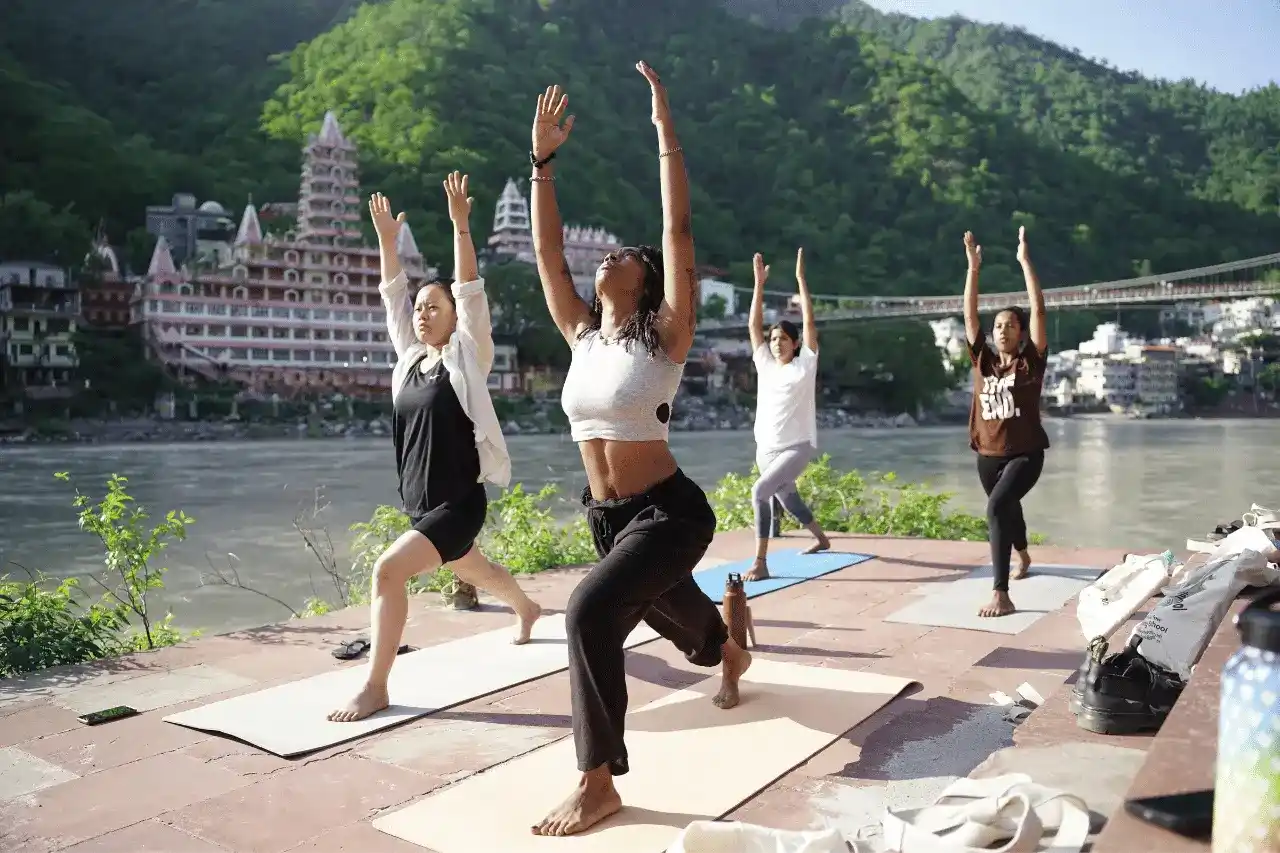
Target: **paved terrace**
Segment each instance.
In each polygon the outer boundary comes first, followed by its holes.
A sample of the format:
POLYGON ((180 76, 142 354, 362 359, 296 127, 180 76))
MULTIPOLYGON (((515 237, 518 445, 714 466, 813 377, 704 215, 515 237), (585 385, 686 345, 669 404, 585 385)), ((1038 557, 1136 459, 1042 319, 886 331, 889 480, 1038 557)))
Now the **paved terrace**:
MULTIPOLYGON (((287 761, 231 740, 161 722, 164 715, 339 667, 329 653, 333 644, 367 628, 367 609, 354 608, 326 616, 209 638, 147 654, 0 683, 0 848, 11 853, 252 853, 364 851, 424 853, 416 847, 375 831, 369 821, 436 789, 570 734, 568 674, 555 675, 300 759, 287 761), (78 723, 68 706, 89 702, 108 685, 124 690, 147 713, 91 729, 78 723)), ((1032 772, 1038 782, 1084 794, 1099 823, 1115 809, 1142 763, 1150 737, 1096 737, 1076 728, 1065 701, 1084 649, 1071 604, 1015 636, 882 622, 916 585, 952 580, 988 559, 987 544, 833 535, 834 548, 873 554, 877 559, 752 600, 761 657, 810 665, 872 671, 916 679, 923 684, 868 718, 829 748, 754 797, 731 817, 786 829, 837 824, 852 836, 862 825, 878 825, 883 809, 927 804, 947 782, 962 775, 1018 771, 1032 772), (1027 681, 1048 701, 1016 728, 990 698, 996 690, 1011 695, 1027 681)), ((661 640, 627 652, 633 708, 710 676, 661 640)), ((490 602, 471 612, 449 612, 428 595, 413 603, 405 641, 419 647, 509 625, 511 614, 490 602)), ((581 571, 557 571, 521 580, 545 607, 563 609, 581 571)), ((1119 551, 1038 547, 1034 556, 1046 563, 1112 566, 1123 557, 1119 551)), ((750 533, 718 535, 709 556, 740 560, 752 551, 750 533)))

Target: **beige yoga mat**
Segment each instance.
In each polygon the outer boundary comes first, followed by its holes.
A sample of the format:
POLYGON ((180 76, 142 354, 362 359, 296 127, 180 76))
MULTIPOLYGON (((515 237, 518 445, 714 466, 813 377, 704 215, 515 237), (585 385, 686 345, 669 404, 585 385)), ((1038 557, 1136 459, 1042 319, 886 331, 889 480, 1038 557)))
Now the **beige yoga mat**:
POLYGON ((546 853, 663 853, 689 822, 720 818, 826 747, 914 683, 909 679, 859 672, 757 660, 742 681, 742 705, 726 712, 710 704, 720 680, 717 676, 628 713, 626 726, 631 772, 615 780, 625 809, 580 836, 549 839, 532 835, 530 829, 571 792, 579 779, 572 738, 567 738, 473 776, 373 822, 375 829, 438 853, 546 853))
POLYGON ((991 565, 980 567, 958 580, 923 584, 914 591, 918 597, 882 621, 964 629, 1013 635, 1025 630, 1046 614, 1057 611, 1103 573, 1103 568, 1075 565, 1033 564, 1030 577, 1010 581, 1009 592, 1018 612, 1002 617, 989 618, 979 616, 978 611, 991 601, 993 576, 991 565))
MULTIPOLYGON (((327 721, 326 714, 344 705, 365 681, 368 664, 344 668, 167 716, 164 721, 190 728, 230 736, 286 758, 331 746, 566 669, 568 665, 564 615, 546 615, 535 624, 530 644, 519 646, 511 645, 512 628, 492 631, 399 655, 388 683, 392 706, 362 721, 341 723, 327 721)), ((659 635, 642 622, 627 639, 628 648, 657 639, 659 635)))

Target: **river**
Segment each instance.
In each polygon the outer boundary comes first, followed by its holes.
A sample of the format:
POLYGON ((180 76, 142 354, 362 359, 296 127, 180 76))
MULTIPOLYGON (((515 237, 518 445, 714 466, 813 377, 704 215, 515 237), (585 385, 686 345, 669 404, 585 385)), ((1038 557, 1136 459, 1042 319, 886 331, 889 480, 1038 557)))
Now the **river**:
MULTIPOLYGON (((179 507, 196 519, 188 538, 161 555, 170 572, 156 605, 173 609, 177 624, 213 633, 277 621, 289 615, 281 606, 242 590, 199 582, 210 561, 224 567, 233 552, 243 581, 299 607, 315 588, 332 598, 327 582, 291 525, 296 512, 313 504, 315 490, 321 489, 328 506, 322 516, 344 556, 350 523, 367 519, 375 505, 396 501, 392 450, 388 439, 334 439, 211 443, 0 446, 0 572, 22 575, 9 561, 56 576, 86 575, 102 567, 95 539, 77 528, 70 485, 53 480, 54 471, 69 471, 84 491, 96 496, 113 471, 129 476, 131 493, 155 515, 179 507)), ((1025 503, 1029 526, 1057 544, 1156 550, 1175 547, 1248 509, 1252 502, 1280 506, 1280 458, 1275 421, 1133 421, 1105 418, 1052 420, 1046 424, 1052 444, 1041 481, 1025 503)), ((955 507, 981 513, 984 503, 963 426, 822 432, 821 443, 836 467, 895 473, 955 493, 955 507)), ((509 438, 514 479, 531 488, 555 482, 565 495, 579 491, 583 481, 579 456, 567 436, 519 436, 509 438)), ((748 471, 754 453, 750 432, 673 433, 672 446, 687 473, 707 488, 728 471, 748 471)), ((560 511, 574 511, 566 499, 560 511)))

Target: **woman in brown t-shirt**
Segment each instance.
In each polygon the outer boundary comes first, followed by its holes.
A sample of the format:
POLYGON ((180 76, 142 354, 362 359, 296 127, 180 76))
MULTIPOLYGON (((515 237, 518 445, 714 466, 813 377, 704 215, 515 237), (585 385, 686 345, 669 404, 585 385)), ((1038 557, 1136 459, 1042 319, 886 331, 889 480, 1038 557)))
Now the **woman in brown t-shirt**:
POLYGON ((994 582, 993 600, 979 611, 980 616, 995 617, 1016 612, 1008 590, 1012 552, 1017 549, 1021 563, 1012 578, 1026 578, 1031 562, 1021 501, 1031 491, 1041 474, 1049 442, 1040 420, 1040 402, 1048 346, 1043 295, 1029 256, 1024 227, 1020 228, 1017 256, 1024 273, 1031 312, 1015 307, 997 313, 993 326, 994 351, 983 334, 978 309, 978 283, 982 254, 971 232, 965 234, 964 242, 968 263, 964 304, 967 341, 973 366, 974 392, 970 415, 970 445, 977 453, 978 476, 988 497, 987 512, 994 582))

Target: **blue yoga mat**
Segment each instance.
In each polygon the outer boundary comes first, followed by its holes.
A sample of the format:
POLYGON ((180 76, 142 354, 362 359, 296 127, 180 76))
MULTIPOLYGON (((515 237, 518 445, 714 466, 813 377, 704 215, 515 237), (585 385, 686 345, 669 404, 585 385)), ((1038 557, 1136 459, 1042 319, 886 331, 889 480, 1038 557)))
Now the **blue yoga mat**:
MULTIPOLYGON (((808 555, 801 554, 797 551, 777 551, 768 554, 769 580, 745 582, 745 592, 749 599, 792 586, 803 581, 825 575, 872 559, 871 555, 854 553, 826 552, 808 555)), ((716 603, 721 603, 727 578, 730 573, 747 574, 753 563, 753 558, 714 566, 694 573, 693 577, 701 589, 716 603)))

